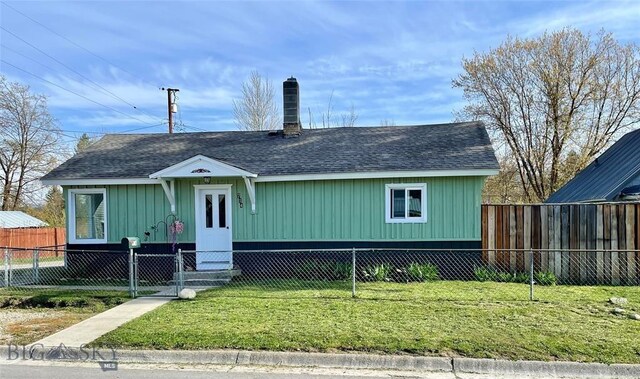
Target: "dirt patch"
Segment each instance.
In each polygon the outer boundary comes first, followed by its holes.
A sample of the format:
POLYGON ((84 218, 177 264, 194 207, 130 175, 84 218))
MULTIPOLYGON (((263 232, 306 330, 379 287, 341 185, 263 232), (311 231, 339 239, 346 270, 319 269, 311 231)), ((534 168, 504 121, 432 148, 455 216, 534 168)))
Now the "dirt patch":
POLYGON ((90 316, 90 313, 82 314, 60 310, 20 309, 0 309, 0 344, 4 344, 11 342, 18 344, 28 344, 36 341, 76 323, 90 316))

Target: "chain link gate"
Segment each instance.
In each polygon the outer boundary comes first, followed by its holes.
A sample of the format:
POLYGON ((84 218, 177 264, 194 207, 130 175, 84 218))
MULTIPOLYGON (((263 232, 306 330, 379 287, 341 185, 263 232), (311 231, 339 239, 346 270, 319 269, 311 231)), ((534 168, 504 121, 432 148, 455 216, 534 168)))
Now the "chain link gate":
POLYGON ((182 255, 178 253, 174 254, 163 254, 133 253, 133 284, 131 289, 132 297, 151 297, 156 296, 165 297, 169 296, 174 297, 178 297, 179 292, 182 288, 182 255))

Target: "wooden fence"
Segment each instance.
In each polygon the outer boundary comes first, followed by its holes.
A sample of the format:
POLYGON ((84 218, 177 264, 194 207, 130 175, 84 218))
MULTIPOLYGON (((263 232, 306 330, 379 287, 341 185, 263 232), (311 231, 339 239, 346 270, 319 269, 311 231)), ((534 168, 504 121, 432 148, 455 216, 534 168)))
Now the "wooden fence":
MULTIPOLYGON (((0 229, 0 247, 21 248, 32 249, 38 247, 50 247, 63 245, 66 243, 65 228, 60 228, 47 227, 43 228, 22 228, 0 229)), ((58 256, 59 252, 53 250, 51 251, 41 251, 41 257, 54 256, 58 256)), ((27 255, 31 254, 29 251, 15 255, 27 255)))
POLYGON ((566 282, 624 284, 637 284, 640 277, 640 225, 640 203, 606 203, 602 204, 590 204, 482 205, 482 234, 483 260, 488 264, 514 271, 528 271, 533 255, 535 271, 550 271, 566 282), (537 252, 532 255, 525 252, 532 249, 537 252))

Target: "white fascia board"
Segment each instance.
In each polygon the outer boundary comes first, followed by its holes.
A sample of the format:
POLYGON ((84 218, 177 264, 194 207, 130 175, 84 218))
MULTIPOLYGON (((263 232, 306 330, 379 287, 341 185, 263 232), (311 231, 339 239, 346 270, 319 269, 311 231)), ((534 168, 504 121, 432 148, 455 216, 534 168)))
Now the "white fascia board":
POLYGON ((151 174, 150 173, 149 178, 188 178, 211 177, 232 177, 239 176, 256 177, 257 175, 230 165, 202 155, 197 155, 188 159, 151 174), (193 172, 195 171, 202 171, 200 172, 193 172))
POLYGON ((105 178, 103 179, 57 179, 41 180, 41 183, 45 185, 58 185, 62 186, 85 185, 112 185, 155 184, 159 184, 158 179, 142 178, 105 178))
POLYGON ((472 176, 488 176, 497 175, 500 170, 494 169, 476 169, 474 170, 442 170, 420 171, 389 171, 367 172, 338 173, 320 174, 284 175, 260 176, 255 179, 256 182, 270 182, 293 181, 331 180, 352 179, 392 178, 425 177, 449 177, 472 176))

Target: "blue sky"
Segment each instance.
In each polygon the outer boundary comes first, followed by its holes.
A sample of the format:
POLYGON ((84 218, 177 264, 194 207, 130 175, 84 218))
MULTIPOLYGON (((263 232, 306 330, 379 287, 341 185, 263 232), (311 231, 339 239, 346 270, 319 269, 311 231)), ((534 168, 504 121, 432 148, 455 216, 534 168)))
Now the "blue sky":
POLYGON ((48 95, 51 111, 70 140, 84 131, 91 133, 120 132, 141 128, 139 132, 164 132, 166 117, 166 95, 159 87, 180 87, 178 117, 188 130, 233 130, 232 99, 239 97, 242 82, 253 69, 272 79, 277 90, 277 99, 280 104, 282 81, 293 74, 300 83, 304 125, 308 123, 307 108, 319 117, 333 92, 334 113, 344 112, 353 104, 359 116, 357 126, 379 125, 385 119, 398 124, 434 123, 451 121, 464 104, 461 91, 451 87, 451 80, 461 72, 461 58, 496 46, 509 35, 525 37, 570 26, 594 33, 603 27, 622 42, 639 42, 640 1, 574 2, 517 2, 513 1, 419 2, 269 2, 97 1, 45 2, 9 1, 8 5, 72 41, 66 40, 3 4, 0 9, 0 53, 3 60, 25 71, 0 62, 1 72, 11 80, 29 84, 33 90, 48 95), (55 59, 48 57, 23 41, 38 48, 55 59), (84 97, 67 92, 56 85, 72 91, 84 97), (78 47, 74 43, 91 51, 94 55, 78 47), (96 84, 115 95, 107 94, 96 84))

